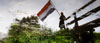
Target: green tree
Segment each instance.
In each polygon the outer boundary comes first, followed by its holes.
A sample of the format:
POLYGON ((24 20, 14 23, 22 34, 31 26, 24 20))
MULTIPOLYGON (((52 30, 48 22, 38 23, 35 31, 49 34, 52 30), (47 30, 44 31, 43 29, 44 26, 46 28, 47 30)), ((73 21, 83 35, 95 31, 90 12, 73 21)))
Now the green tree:
MULTIPOLYGON (((41 29, 39 24, 38 23, 38 18, 34 16, 32 16, 31 20, 28 16, 27 20, 30 21, 35 20, 35 22, 28 22, 27 24, 24 22, 22 23, 24 24, 14 23, 11 25, 11 29, 9 31, 9 35, 5 42, 6 43, 41 43, 39 42, 44 43, 48 43, 48 39, 49 40, 52 38, 48 37, 52 35, 52 33, 50 29, 43 28, 45 29, 41 29), (36 21, 37 21, 37 22, 36 23, 36 21), (32 24, 33 23, 35 24, 32 24)), ((26 18, 24 18, 20 21, 25 21, 23 20, 26 18)))

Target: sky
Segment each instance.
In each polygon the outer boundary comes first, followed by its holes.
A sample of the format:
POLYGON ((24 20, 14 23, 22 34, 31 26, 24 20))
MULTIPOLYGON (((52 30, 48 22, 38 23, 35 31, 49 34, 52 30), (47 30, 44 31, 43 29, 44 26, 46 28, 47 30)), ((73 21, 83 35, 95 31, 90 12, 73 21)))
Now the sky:
MULTIPOLYGON (((9 31, 11 23, 13 23, 15 18, 21 19, 21 18, 33 15, 36 15, 48 1, 49 0, 0 0, 0 35, 2 33, 3 34, 7 34, 9 31)), ((67 17, 77 10, 78 9, 90 1, 92 0, 51 0, 55 6, 55 7, 59 12, 63 12, 66 17, 67 17)), ((60 17, 56 11, 53 12, 53 13, 48 16, 45 20, 45 21, 42 22, 41 20, 40 23, 41 24, 50 28, 54 31, 59 30, 59 26, 58 28, 59 22, 59 17, 60 17)), ((97 8, 95 7, 100 6, 100 0, 97 0, 97 1, 87 7, 81 11, 77 13, 77 17, 78 17, 93 9, 93 8, 97 8)), ((79 25, 81 25, 91 21, 99 17, 99 16, 96 15, 100 15, 100 11, 98 12, 97 13, 86 18, 80 21, 79 20, 79 25)), ((96 27, 98 28, 94 28, 96 29, 95 32, 100 32, 100 27, 96 27)), ((74 19, 72 18, 74 17, 70 18, 69 20, 65 21, 65 24, 74 19)), ((69 26, 66 26, 70 28, 71 28, 75 25, 73 24, 69 26)))

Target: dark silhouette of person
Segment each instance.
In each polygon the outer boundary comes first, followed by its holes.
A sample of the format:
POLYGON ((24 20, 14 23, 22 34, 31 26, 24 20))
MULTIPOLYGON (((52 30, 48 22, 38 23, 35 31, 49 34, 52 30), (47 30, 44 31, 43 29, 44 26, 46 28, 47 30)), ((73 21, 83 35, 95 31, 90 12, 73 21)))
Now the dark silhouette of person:
POLYGON ((64 29, 63 28, 65 29, 64 20, 65 22, 66 18, 63 13, 62 11, 61 14, 61 15, 59 19, 60 19, 59 25, 60 29, 64 29))

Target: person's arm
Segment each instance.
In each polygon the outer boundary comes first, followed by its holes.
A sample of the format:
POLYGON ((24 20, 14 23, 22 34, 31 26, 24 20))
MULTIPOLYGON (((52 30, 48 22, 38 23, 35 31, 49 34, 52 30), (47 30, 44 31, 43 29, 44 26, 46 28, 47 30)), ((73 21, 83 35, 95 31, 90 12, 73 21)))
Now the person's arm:
POLYGON ((66 18, 64 19, 67 20, 71 17, 70 16, 66 18))

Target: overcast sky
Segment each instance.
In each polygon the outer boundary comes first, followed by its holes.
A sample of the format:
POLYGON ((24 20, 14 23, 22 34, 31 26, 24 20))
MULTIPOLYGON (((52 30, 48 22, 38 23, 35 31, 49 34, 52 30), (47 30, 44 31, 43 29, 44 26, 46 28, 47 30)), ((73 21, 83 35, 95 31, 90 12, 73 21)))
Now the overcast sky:
MULTIPOLYGON (((23 17, 31 16, 32 15, 36 15, 41 9, 48 1, 49 0, 0 0, 0 32, 6 34, 8 33, 9 27, 13 22, 15 18, 21 19, 23 17)), ((67 17, 72 14, 72 13, 78 9, 82 6, 89 2, 91 0, 51 0, 55 6, 58 11, 60 12, 64 12, 64 15, 67 17)), ((46 26, 52 28, 53 31, 58 30, 59 30, 59 26, 58 28, 59 22, 59 16, 57 12, 55 11, 47 17, 44 22, 41 22, 41 24, 46 26)), ((77 14, 78 17, 84 14, 94 8, 98 6, 100 6, 100 0, 98 0, 92 4, 91 5, 87 7, 83 10, 78 13, 77 14)), ((79 20, 79 25, 81 25, 93 20, 99 17, 95 15, 100 15, 100 11, 98 12, 94 15, 92 15, 80 21, 79 20)), ((96 28, 96 32, 100 32, 100 28, 96 28)), ((67 23, 71 20, 73 20, 73 17, 67 21, 64 22, 67 23)), ((67 27, 72 28, 74 24, 70 26, 67 27)))

